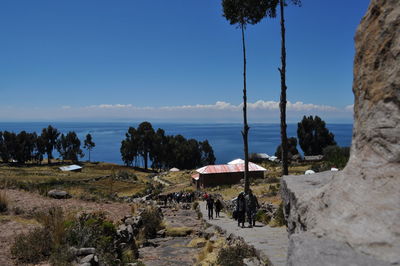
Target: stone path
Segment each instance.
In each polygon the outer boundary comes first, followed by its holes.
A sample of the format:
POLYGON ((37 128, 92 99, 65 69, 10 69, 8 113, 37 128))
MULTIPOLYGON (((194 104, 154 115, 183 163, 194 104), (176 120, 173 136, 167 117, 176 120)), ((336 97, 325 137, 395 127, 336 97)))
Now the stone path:
MULTIPOLYGON (((237 221, 230 218, 224 213, 221 213, 221 217, 210 220, 208 218, 205 202, 200 202, 200 209, 206 222, 212 225, 219 227, 229 235, 230 234, 243 238, 245 242, 252 246, 259 252, 260 256, 264 261, 269 260, 274 266, 281 265, 286 265, 288 245, 288 235, 285 227, 281 227, 273 228, 256 222, 256 226, 252 228, 241 228, 237 226, 237 221)), ((245 222, 245 226, 249 225, 245 222)))

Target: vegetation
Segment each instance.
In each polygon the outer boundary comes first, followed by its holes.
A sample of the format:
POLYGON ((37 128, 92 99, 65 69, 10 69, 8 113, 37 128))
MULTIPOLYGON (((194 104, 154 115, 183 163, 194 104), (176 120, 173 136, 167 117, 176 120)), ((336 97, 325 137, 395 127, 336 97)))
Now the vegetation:
POLYGON ((342 169, 345 167, 349 159, 350 155, 350 148, 348 147, 341 147, 334 145, 330 146, 328 146, 323 149, 324 161, 329 164, 330 167, 334 167, 342 169))
POLYGON ((269 1, 243 0, 222 0, 223 15, 230 23, 232 25, 238 24, 238 26, 241 30, 242 40, 243 62, 243 129, 242 133, 244 145, 245 169, 244 173, 245 187, 246 193, 249 189, 248 162, 249 162, 248 141, 248 137, 249 127, 247 121, 247 102, 246 63, 246 54, 245 35, 245 31, 247 24, 253 25, 259 23, 265 15, 269 7, 269 1))
MULTIPOLYGON (((37 220, 41 223, 41 227, 35 229, 29 233, 23 234, 17 236, 14 243, 11 248, 12 255, 16 257, 19 262, 26 263, 38 263, 49 258, 53 265, 71 265, 73 257, 69 252, 70 247, 95 247, 96 253, 106 265, 117 265, 117 259, 121 259, 123 256, 117 252, 116 242, 117 238, 116 230, 114 224, 106 219, 104 213, 98 212, 99 213, 82 214, 77 218, 70 218, 63 212, 61 208, 52 208, 45 212, 37 214, 37 220)), ((132 249, 126 249, 134 252, 132 249)))
POLYGON ((0 191, 0 213, 5 212, 8 210, 8 199, 5 191, 3 190, 4 191, 0 191))
MULTIPOLYGON (((281 95, 280 99, 281 127, 282 152, 282 175, 288 175, 288 148, 286 128, 287 128, 286 121, 286 93, 287 89, 286 80, 286 31, 285 26, 284 7, 287 5, 286 0, 279 0, 280 12, 281 39, 281 67, 277 69, 280 71, 281 81, 281 95)), ((278 0, 273 0, 274 4, 271 8, 273 14, 277 12, 275 10, 278 0)), ((288 0, 296 5, 300 5, 301 1, 299 0, 288 0)))
POLYGON ((43 129, 42 132, 41 139, 43 142, 45 149, 46 154, 47 152, 48 164, 52 163, 51 162, 52 157, 53 159, 52 152, 56 147, 58 138, 60 134, 56 128, 53 128, 50 124, 48 127, 43 129))
POLYGON ((203 143, 193 139, 188 140, 181 135, 171 136, 165 135, 164 130, 159 129, 155 132, 149 122, 144 122, 139 125, 137 129, 130 127, 127 132, 125 140, 122 141, 120 150, 122 159, 126 165, 138 165, 140 156, 143 160, 145 168, 146 170, 149 158, 152 162, 152 167, 155 169, 168 169, 173 167, 177 167, 181 169, 191 169, 202 166, 206 164, 215 164, 215 158, 213 149, 206 139, 203 143))
MULTIPOLYGON (((288 153, 287 155, 287 159, 290 160, 296 155, 299 155, 299 151, 297 149, 297 138, 293 137, 292 137, 288 139, 287 144, 288 153)), ((280 144, 277 148, 275 154, 276 157, 281 158, 282 158, 282 145, 280 144)))
POLYGON ((60 138, 57 142, 57 149, 63 160, 70 160, 75 163, 79 162, 78 161, 78 156, 83 157, 84 155, 80 147, 81 143, 77 136, 75 132, 72 131, 67 133, 67 135, 62 134, 60 138))
POLYGON ((217 264, 223 266, 239 266, 244 265, 243 260, 243 259, 248 258, 255 257, 256 255, 254 248, 250 247, 243 243, 239 243, 239 244, 232 246, 228 246, 224 248, 221 249, 218 254, 217 264))
MULTIPOLYGON (((80 148, 80 141, 75 132, 69 132, 65 137, 63 133, 60 138, 60 132, 55 128, 50 125, 47 128, 43 128, 41 136, 39 136, 35 133, 29 133, 25 131, 22 131, 17 134, 13 132, 3 131, 5 132, 0 132, 0 157, 2 161, 6 163, 13 162, 20 164, 25 164, 29 162, 39 164, 43 161, 43 156, 47 153, 48 163, 49 165, 53 156, 53 150, 56 148, 64 160, 70 160, 74 162, 78 162, 78 156, 82 157, 83 155, 82 151, 80 148)), ((91 150, 95 146, 90 146, 91 150)), ((92 141, 91 144, 95 145, 92 141)))
POLYGON ((88 150, 89 154, 89 163, 91 158, 91 156, 90 158, 91 154, 91 150, 95 147, 95 143, 93 142, 91 134, 87 134, 86 137, 86 139, 84 141, 84 148, 88 150))
POLYGON ((162 229, 162 214, 157 208, 153 207, 148 207, 143 211, 141 215, 143 223, 143 227, 142 231, 145 237, 148 238, 154 238, 158 230, 162 229))
POLYGON ((315 117, 311 116, 308 117, 304 116, 301 122, 298 123, 297 135, 298 137, 300 146, 304 152, 304 155, 321 155, 325 147, 332 145, 336 145, 334 138, 334 134, 332 133, 326 128, 325 123, 320 117, 316 116, 315 117))

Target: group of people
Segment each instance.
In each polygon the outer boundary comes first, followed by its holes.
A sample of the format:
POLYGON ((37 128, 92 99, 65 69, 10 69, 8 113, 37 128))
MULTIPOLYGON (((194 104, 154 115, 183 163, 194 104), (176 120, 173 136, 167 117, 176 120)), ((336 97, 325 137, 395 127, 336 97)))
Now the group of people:
POLYGON ((237 220, 238 224, 238 226, 244 227, 245 219, 246 221, 246 216, 249 223, 249 227, 251 227, 255 226, 255 224, 256 214, 259 207, 259 204, 257 198, 252 192, 250 189, 246 195, 243 191, 240 193, 237 198, 236 203, 236 209, 233 216, 237 220))
POLYGON ((196 197, 195 192, 184 192, 180 191, 182 192, 175 192, 164 195, 160 195, 159 198, 160 200, 164 201, 164 205, 167 206, 165 205, 173 203, 177 203, 179 204, 181 202, 189 203, 193 202, 196 197))
POLYGON ((222 209, 223 205, 220 199, 218 197, 214 202, 214 199, 212 195, 208 195, 206 192, 203 197, 203 198, 206 202, 206 208, 208 211, 208 216, 209 220, 212 219, 214 219, 214 208, 215 210, 215 218, 220 217, 220 212, 222 209))

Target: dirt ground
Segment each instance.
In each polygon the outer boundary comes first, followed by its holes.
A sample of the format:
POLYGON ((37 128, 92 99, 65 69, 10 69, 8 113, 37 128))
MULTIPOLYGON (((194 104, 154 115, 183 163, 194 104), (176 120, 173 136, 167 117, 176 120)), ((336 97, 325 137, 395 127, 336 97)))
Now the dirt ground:
POLYGON ((119 221, 126 215, 131 214, 131 208, 129 204, 123 203, 101 203, 84 201, 77 199, 62 199, 60 200, 44 197, 38 194, 18 190, 8 189, 6 193, 9 202, 8 213, 3 213, 0 217, 0 265, 14 265, 10 252, 10 247, 14 241, 14 239, 19 233, 28 232, 39 225, 36 220, 32 219, 32 215, 36 212, 44 211, 52 207, 61 207, 67 212, 76 213, 102 211, 106 213, 107 217, 115 222, 119 221))

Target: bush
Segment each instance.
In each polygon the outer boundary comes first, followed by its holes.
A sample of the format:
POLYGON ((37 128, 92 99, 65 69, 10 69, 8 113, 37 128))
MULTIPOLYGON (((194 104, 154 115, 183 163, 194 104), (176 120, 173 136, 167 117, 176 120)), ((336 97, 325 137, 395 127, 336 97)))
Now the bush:
POLYGON ((333 146, 329 146, 323 149, 324 160, 330 164, 330 167, 344 168, 346 165, 348 161, 350 154, 350 148, 348 147, 341 147, 334 145, 333 146))
POLYGON ((156 235, 157 231, 158 231, 163 228, 162 227, 161 222, 162 224, 162 215, 161 211, 157 208, 153 207, 148 207, 141 213, 141 217, 144 225, 142 230, 146 238, 154 238, 156 235))
POLYGON ((259 210, 256 215, 255 217, 256 221, 258 221, 264 224, 268 224, 271 220, 271 216, 267 215, 264 210, 259 210))
POLYGON ((269 184, 278 183, 281 181, 276 177, 270 177, 266 179, 265 183, 269 184))
POLYGON ((133 173, 132 173, 125 171, 122 170, 118 171, 117 175, 117 179, 124 180, 131 180, 136 181, 138 180, 137 176, 133 173))
POLYGON ((49 232, 51 240, 53 246, 57 248, 61 246, 65 242, 65 238, 66 232, 65 233, 66 225, 66 219, 63 211, 61 207, 54 207, 46 211, 35 215, 37 220, 42 224, 45 229, 49 232))
POLYGON ((17 236, 11 248, 11 253, 19 262, 26 263, 38 263, 43 260, 50 255, 51 249, 51 237, 50 233, 47 229, 43 228, 35 228, 32 232, 25 234, 21 234, 17 236))
POLYGON ((242 243, 241 243, 234 246, 229 246, 225 248, 223 248, 219 251, 217 259, 217 264, 223 266, 240 266, 244 265, 243 260, 243 259, 253 257, 255 256, 255 252, 254 248, 248 246, 242 243))
POLYGON ((281 202, 278 209, 275 213, 274 215, 274 219, 276 223, 277 226, 282 226, 287 225, 286 219, 285 219, 283 211, 283 202, 281 202))
POLYGON ((3 192, 0 192, 0 213, 5 212, 8 210, 8 199, 5 191, 1 191, 3 192))
POLYGON ((199 205, 198 201, 195 201, 192 206, 192 209, 195 210, 197 209, 199 205))

